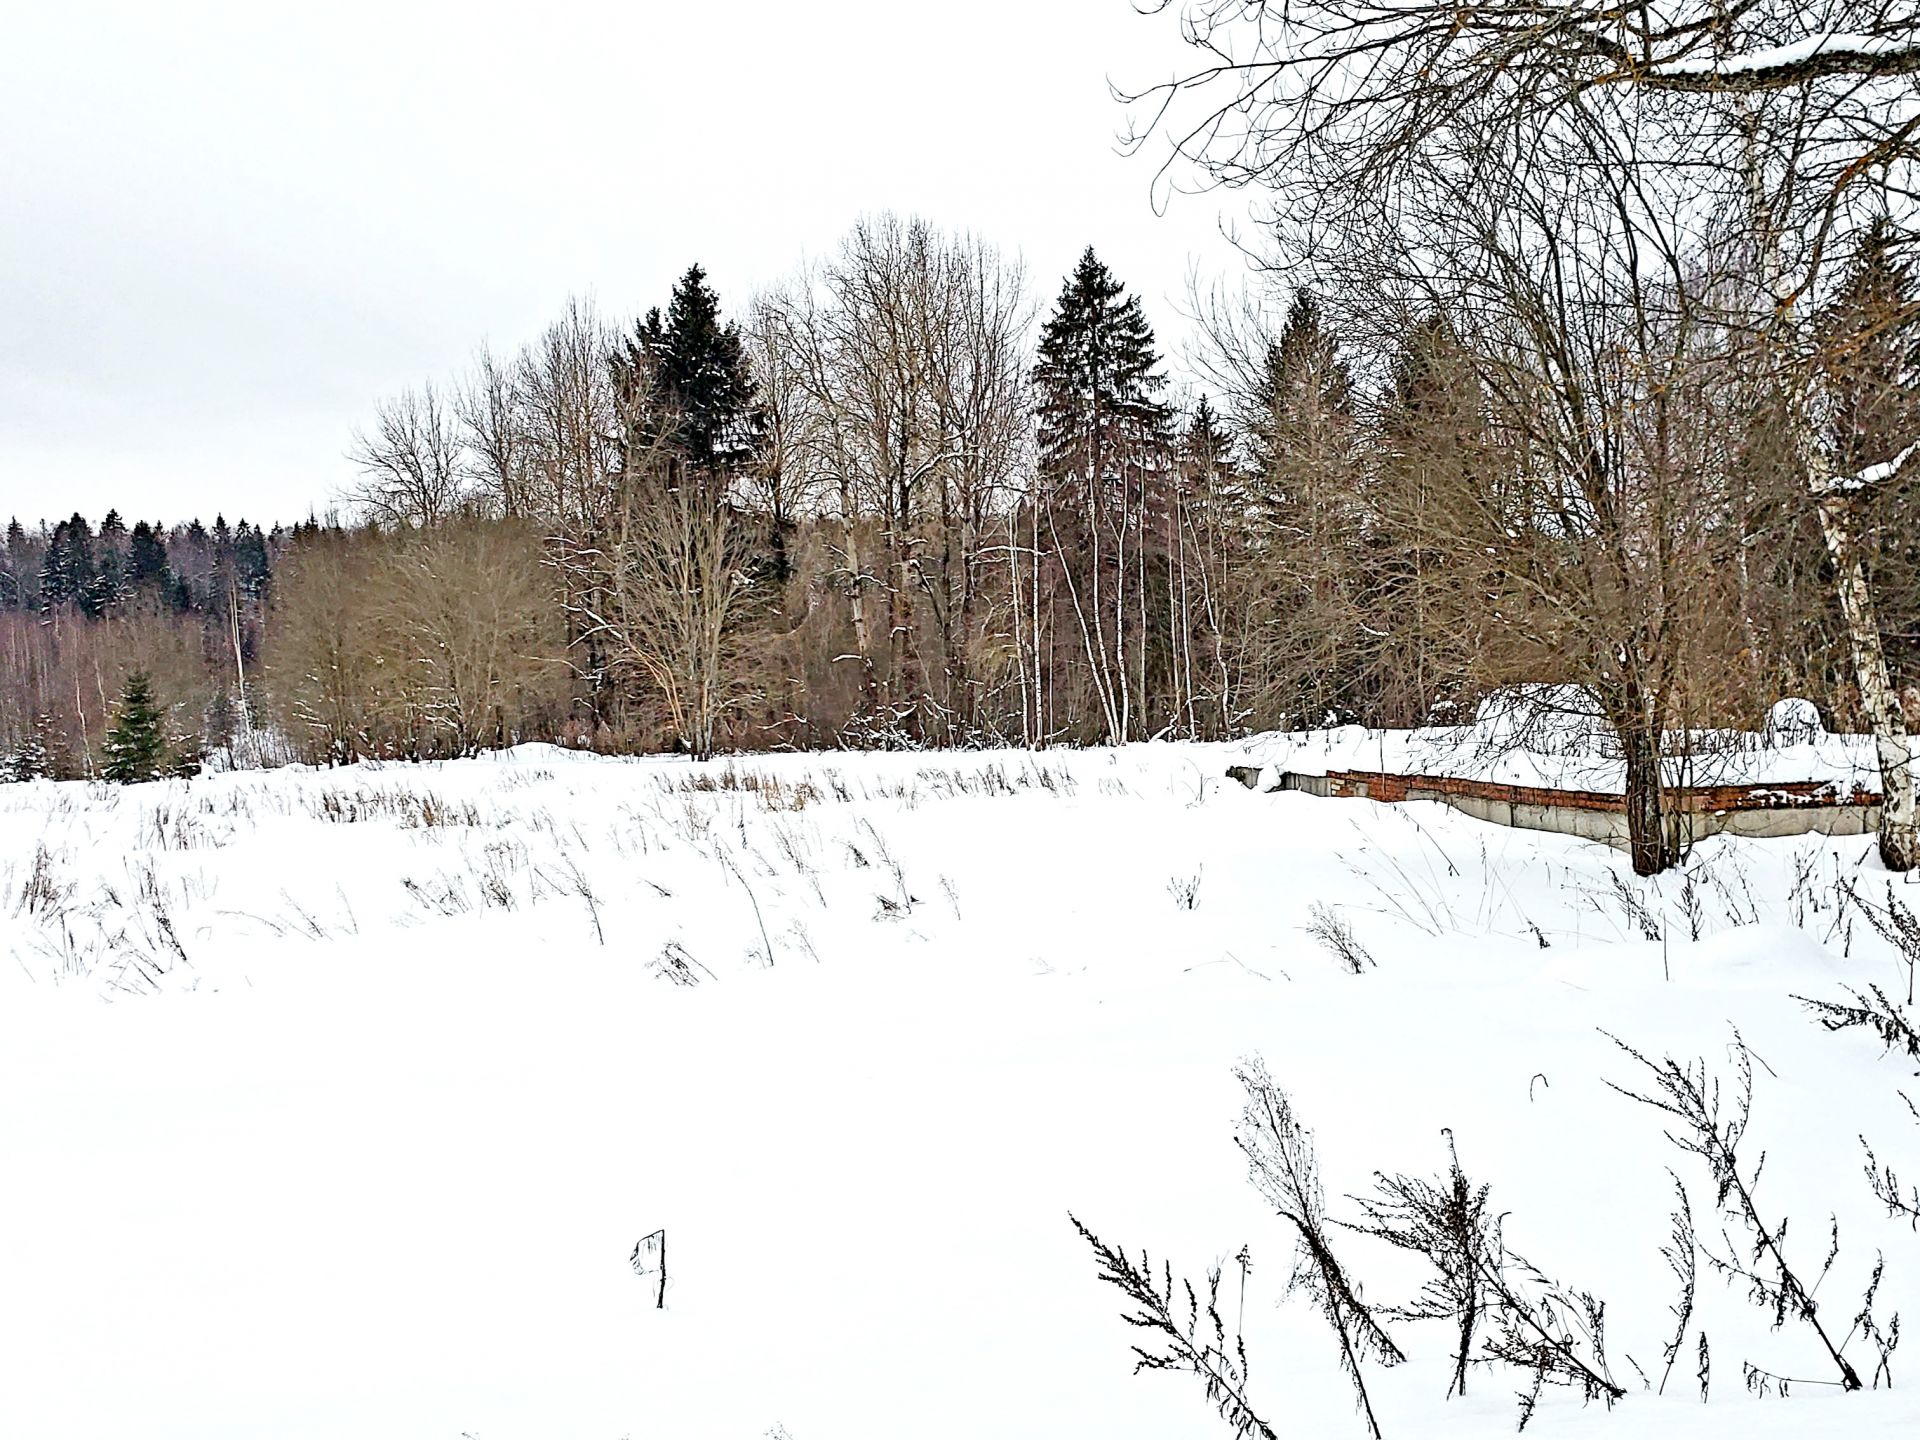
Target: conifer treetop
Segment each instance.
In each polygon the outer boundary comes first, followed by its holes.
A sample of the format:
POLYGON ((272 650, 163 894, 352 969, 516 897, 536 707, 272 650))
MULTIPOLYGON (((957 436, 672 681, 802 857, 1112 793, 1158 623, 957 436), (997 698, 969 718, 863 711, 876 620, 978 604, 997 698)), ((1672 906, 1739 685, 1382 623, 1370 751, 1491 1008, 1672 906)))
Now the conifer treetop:
POLYGON ((751 454, 757 387, 749 369, 739 328, 722 320, 719 298, 702 267, 695 263, 677 281, 664 316, 658 308, 649 311, 629 345, 627 361, 637 375, 644 368, 653 401, 668 410, 673 441, 691 469, 712 474, 739 468, 751 454))
POLYGON ((1111 466, 1138 462, 1140 451, 1164 439, 1169 415, 1158 397, 1165 384, 1155 340, 1138 296, 1130 294, 1089 245, 1064 284, 1053 313, 1042 329, 1033 376, 1037 389, 1041 468, 1057 477, 1075 475, 1095 484, 1108 480, 1111 466))

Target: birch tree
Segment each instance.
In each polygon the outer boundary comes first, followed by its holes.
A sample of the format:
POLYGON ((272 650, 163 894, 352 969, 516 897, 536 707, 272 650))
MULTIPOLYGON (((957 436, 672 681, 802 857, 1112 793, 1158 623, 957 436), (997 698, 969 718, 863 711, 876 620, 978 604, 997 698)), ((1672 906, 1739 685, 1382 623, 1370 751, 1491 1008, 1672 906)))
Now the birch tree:
MULTIPOLYGON (((1167 164, 1192 164, 1217 184, 1260 187, 1289 257, 1307 265, 1346 260, 1396 220, 1408 181, 1437 182, 1470 200, 1574 172, 1596 181, 1614 212, 1611 262, 1630 292, 1688 248, 1658 238, 1712 235, 1717 255, 1690 254, 1670 290, 1700 320, 1755 337, 1779 382, 1832 555, 1863 705, 1876 736, 1886 799, 1879 847, 1891 869, 1912 867, 1917 851, 1910 755, 1849 516, 1853 496, 1881 472, 1844 472, 1823 426, 1816 351, 1805 317, 1834 282, 1832 259, 1877 214, 1907 205, 1920 111, 1920 10, 1876 0, 1764 1, 1727 5, 1714 0, 1558 0, 1554 3, 1322 0, 1282 7, 1262 0, 1189 0, 1182 29, 1201 57, 1189 73, 1135 96, 1140 138, 1157 132, 1171 141, 1167 164)), ((1453 234, 1500 215, 1481 204, 1439 221, 1453 234)), ((1898 472, 1916 452, 1905 447, 1883 462, 1898 472)), ((1487 270, 1473 266, 1454 278, 1468 285, 1487 270)), ((1562 287, 1559 274, 1543 271, 1547 289, 1562 287)))

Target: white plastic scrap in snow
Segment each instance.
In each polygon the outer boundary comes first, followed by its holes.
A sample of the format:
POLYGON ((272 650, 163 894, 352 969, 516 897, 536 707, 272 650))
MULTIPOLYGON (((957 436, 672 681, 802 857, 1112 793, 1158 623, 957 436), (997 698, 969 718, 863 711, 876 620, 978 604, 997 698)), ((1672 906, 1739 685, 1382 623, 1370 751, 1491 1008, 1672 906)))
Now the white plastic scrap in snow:
POLYGON ((630 1262, 636 1274, 642 1277, 657 1276, 657 1308, 663 1308, 667 1280, 666 1263, 666 1236, 663 1228, 642 1237, 637 1243, 630 1257, 630 1262))

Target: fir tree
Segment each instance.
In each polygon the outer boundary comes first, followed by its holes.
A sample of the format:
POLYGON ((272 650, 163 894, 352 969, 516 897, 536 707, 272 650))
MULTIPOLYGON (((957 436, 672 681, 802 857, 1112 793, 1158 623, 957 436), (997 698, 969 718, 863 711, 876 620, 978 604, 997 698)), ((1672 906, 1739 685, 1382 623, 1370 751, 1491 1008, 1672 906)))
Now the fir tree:
POLYGON ((21 783, 43 778, 52 778, 55 774, 56 733, 52 716, 44 712, 37 717, 34 727, 0 763, 0 781, 21 783))
POLYGON ((97 568, 93 586, 96 613, 115 607, 125 598, 128 585, 129 558, 128 553, 128 531, 117 509, 111 509, 101 523, 97 539, 97 568))
POLYGON ((98 613, 97 575, 93 535, 90 523, 81 515, 77 513, 55 527, 48 544, 42 568, 42 605, 49 613, 70 603, 90 615, 98 613))
POLYGON ((615 365, 615 375, 633 408, 641 412, 634 439, 643 442, 666 439, 685 468, 714 482, 736 473, 751 460, 759 427, 755 387, 738 328, 721 320, 719 299, 699 265, 693 265, 675 286, 664 319, 657 307, 646 316, 615 365), (642 397, 633 393, 644 384, 646 405, 634 404, 642 397))
POLYGON ((1138 296, 1128 296, 1123 285, 1088 246, 1063 287, 1054 312, 1042 330, 1033 377, 1038 391, 1040 465, 1050 480, 1078 484, 1094 497, 1129 468, 1142 467, 1165 443, 1168 413, 1157 397, 1164 386, 1155 341, 1138 296))
POLYGON ((1289 473, 1302 465, 1323 465, 1334 453, 1346 451, 1352 441, 1353 387, 1349 368, 1340 356, 1337 342, 1325 327, 1319 305, 1309 292, 1301 292, 1293 300, 1279 340, 1268 345, 1255 389, 1248 427, 1253 460, 1269 491, 1287 491, 1297 478, 1289 473))
POLYGON ((149 677, 143 672, 134 672, 128 679, 122 691, 113 723, 104 742, 106 761, 103 773, 106 780, 122 784, 136 783, 156 778, 163 772, 166 752, 163 715, 154 697, 149 677))
POLYGON ((1901 237, 1884 220, 1870 227, 1820 328, 1834 449, 1842 473, 1853 473, 1894 456, 1920 434, 1920 291, 1911 266, 1897 253, 1901 237))
POLYGON ((131 529, 128 546, 127 579, 130 590, 164 597, 170 586, 169 566, 164 539, 147 521, 140 521, 131 529))

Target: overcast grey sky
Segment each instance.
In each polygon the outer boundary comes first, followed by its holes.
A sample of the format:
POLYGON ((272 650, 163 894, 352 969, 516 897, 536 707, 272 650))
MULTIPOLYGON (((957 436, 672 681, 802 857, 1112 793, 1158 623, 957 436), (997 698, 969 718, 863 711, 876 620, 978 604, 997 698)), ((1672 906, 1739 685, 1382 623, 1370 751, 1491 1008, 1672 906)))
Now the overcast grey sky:
POLYGON ((589 293, 614 317, 660 302, 686 264, 704 263, 729 308, 835 243, 859 214, 890 209, 973 230, 1026 260, 1036 293, 1049 301, 1081 247, 1091 242, 1144 300, 1171 349, 1190 265, 1211 276, 1239 270, 1212 198, 1176 197, 1163 217, 1149 203, 1153 163, 1115 153, 1123 115, 1106 86, 1165 78, 1182 59, 1173 15, 1139 17, 1128 0, 983 0, 917 6, 882 0, 486 4, 58 4, 5 0, 0 19, 0 518, 120 509, 129 516, 298 519, 351 476, 342 452, 381 394, 460 369, 483 338, 508 349, 531 337, 571 293, 589 293))

